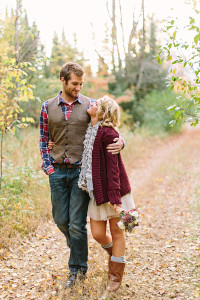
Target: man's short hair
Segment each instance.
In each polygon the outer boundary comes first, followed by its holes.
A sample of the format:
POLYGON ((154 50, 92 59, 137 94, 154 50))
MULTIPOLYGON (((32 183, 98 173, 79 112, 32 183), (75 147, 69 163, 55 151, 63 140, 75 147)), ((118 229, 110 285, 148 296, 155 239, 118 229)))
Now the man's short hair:
POLYGON ((66 82, 67 85, 68 81, 69 80, 71 79, 71 73, 74 73, 76 76, 81 77, 84 75, 84 70, 79 64, 72 62, 67 62, 69 63, 65 63, 62 67, 60 73, 60 80, 63 76, 66 82))

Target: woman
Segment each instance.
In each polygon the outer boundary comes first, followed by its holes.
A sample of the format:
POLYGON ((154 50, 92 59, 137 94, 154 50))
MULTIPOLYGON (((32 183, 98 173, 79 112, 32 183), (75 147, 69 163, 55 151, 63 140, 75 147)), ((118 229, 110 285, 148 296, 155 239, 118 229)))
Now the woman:
POLYGON ((82 166, 79 181, 79 187, 89 192, 90 200, 88 211, 88 216, 90 217, 91 231, 94 238, 109 254, 109 269, 108 274, 109 278, 108 291, 116 291, 120 286, 125 266, 125 241, 124 232, 117 225, 120 215, 116 212, 118 207, 128 210, 135 207, 131 194, 131 189, 127 174, 120 154, 114 155, 110 153, 106 150, 107 145, 112 143, 115 138, 119 137, 118 129, 120 113, 118 104, 112 99, 105 95, 104 97, 91 104, 87 111, 91 118, 91 122, 88 127, 84 142, 84 150, 82 160, 82 166), (108 221, 110 226, 110 235, 106 232, 106 228, 108 221), (110 202, 113 206, 113 209, 109 204, 110 202))

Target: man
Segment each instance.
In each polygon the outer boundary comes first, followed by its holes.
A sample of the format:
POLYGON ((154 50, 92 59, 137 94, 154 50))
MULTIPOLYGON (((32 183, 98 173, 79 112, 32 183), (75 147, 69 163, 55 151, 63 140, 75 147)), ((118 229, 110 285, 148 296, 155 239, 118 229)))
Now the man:
MULTIPOLYGON (((41 167, 49 177, 49 180, 51 192, 52 210, 54 220, 57 226, 66 237, 67 243, 70 248, 69 266, 70 274, 66 284, 66 288, 70 287, 75 283, 78 273, 84 278, 87 271, 88 248, 87 241, 87 231, 86 226, 89 197, 87 193, 78 188, 78 182, 81 166, 81 161, 83 149, 83 142, 90 118, 86 110, 90 104, 90 99, 80 94, 81 89, 84 81, 84 71, 81 66, 72 62, 70 62, 63 65, 60 72, 60 77, 62 89, 57 96, 44 102, 42 106, 40 118, 40 149, 43 162, 41 167), (53 149, 49 150, 48 144, 50 138, 54 143, 53 149)), ((122 150, 123 144, 121 140, 117 139, 116 143, 109 145, 107 150, 115 154, 122 150)))

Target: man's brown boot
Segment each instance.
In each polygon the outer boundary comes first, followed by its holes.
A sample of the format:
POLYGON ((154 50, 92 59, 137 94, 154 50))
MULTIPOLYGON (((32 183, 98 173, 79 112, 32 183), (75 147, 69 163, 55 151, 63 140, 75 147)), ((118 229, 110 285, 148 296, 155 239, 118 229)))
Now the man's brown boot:
POLYGON ((125 265, 125 263, 121 263, 112 261, 110 261, 109 268, 109 280, 107 290, 108 291, 112 292, 117 290, 120 286, 122 279, 124 271, 125 265))

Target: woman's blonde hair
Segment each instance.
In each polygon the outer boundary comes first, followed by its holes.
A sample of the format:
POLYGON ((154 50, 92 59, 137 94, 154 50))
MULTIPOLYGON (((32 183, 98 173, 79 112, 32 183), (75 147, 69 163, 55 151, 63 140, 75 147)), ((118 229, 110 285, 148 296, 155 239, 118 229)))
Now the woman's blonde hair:
POLYGON ((111 127, 117 130, 120 124, 120 110, 119 106, 116 101, 109 97, 107 96, 103 96, 105 97, 101 98, 98 100, 100 103, 99 107, 97 111, 97 117, 99 121, 100 121, 102 126, 111 127))

